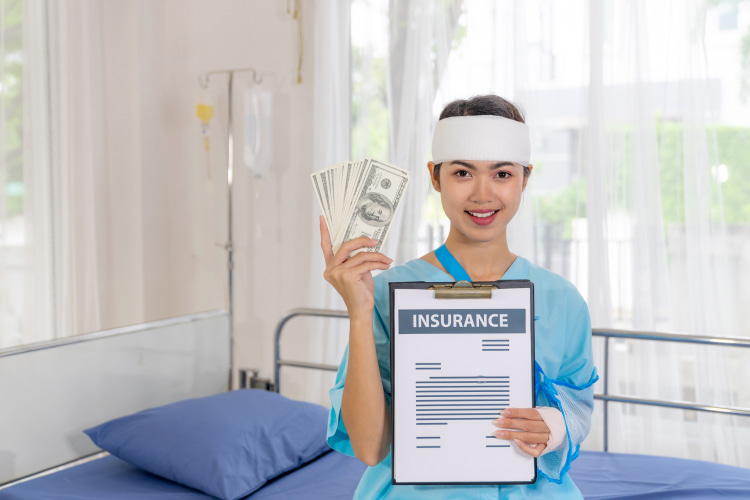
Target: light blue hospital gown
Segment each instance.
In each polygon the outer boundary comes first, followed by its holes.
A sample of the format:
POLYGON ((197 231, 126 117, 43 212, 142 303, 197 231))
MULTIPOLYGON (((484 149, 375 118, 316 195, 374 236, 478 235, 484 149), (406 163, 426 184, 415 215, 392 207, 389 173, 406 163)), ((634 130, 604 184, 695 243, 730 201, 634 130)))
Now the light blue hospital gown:
MULTIPOLYGON (((587 306, 574 286, 556 274, 535 265, 519 256, 503 276, 505 280, 528 279, 534 283, 536 379, 537 406, 554 406, 563 412, 567 431, 563 447, 538 458, 538 478, 535 484, 498 486, 476 485, 455 486, 445 485, 391 485, 392 469, 391 455, 377 465, 366 470, 355 493, 354 499, 494 499, 581 499, 581 494, 567 472, 590 428, 590 418, 593 408, 593 384, 597 378, 591 351, 591 329, 587 306)), ((424 260, 416 259, 375 276, 374 335, 380 372, 387 403, 391 403, 390 358, 390 341, 389 282, 406 282, 413 281, 446 282, 454 281, 449 275, 424 260)), ((329 392, 332 405, 328 426, 328 443, 335 450, 354 457, 350 440, 341 416, 341 401, 348 363, 348 348, 340 365, 334 387, 329 392)))

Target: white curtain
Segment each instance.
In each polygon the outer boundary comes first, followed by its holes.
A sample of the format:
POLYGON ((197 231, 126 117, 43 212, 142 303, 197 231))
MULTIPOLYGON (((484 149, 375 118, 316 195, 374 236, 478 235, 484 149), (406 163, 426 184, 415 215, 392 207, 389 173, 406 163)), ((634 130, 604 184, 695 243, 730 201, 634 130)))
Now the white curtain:
MULTIPOLYGON (((465 33, 450 58, 436 108, 453 99, 492 91, 516 101, 524 108, 531 127, 534 170, 522 209, 509 231, 511 248, 573 281, 587 299, 594 326, 707 335, 747 336, 747 292, 739 277, 748 274, 747 263, 737 256, 738 248, 748 245, 746 220, 730 234, 723 216, 728 209, 740 209, 738 198, 723 198, 723 192, 736 188, 725 162, 737 157, 722 127, 734 126, 740 135, 750 128, 750 108, 739 99, 735 76, 742 23, 736 33, 719 31, 728 24, 708 1, 575 1, 562 5, 550 2, 492 2, 467 0, 461 23, 465 33)), ((743 384, 750 372, 740 353, 716 348, 615 341, 610 354, 610 392, 621 394, 731 406, 748 406, 750 396, 743 384)), ((611 404, 609 450, 680 456, 750 466, 746 443, 750 437, 740 417, 723 417, 693 412, 611 404)), ((596 421, 586 447, 601 447, 601 421, 596 421)))
POLYGON ((420 248, 418 234, 425 231, 421 221, 424 215, 426 199, 432 190, 426 165, 431 156, 430 148, 435 117, 432 112, 435 95, 447 61, 457 25, 461 1, 436 2, 429 0, 416 0, 400 1, 390 0, 388 13, 389 29, 387 76, 387 95, 389 126, 390 162, 410 172, 409 196, 405 197, 383 252, 392 257, 397 265, 417 257, 420 248))
MULTIPOLYGON (((350 104, 349 100, 350 88, 349 58, 350 50, 350 0, 327 1, 321 0, 315 3, 314 61, 313 142, 313 155, 310 173, 330 166, 350 158, 350 104)), ((319 307, 331 307, 334 294, 320 295, 318 284, 325 268, 322 253, 314 260, 316 264, 312 272, 312 293, 319 307)), ((318 227, 319 208, 316 204, 314 211, 314 227, 318 227)))
POLYGON ((403 200, 383 250, 399 264, 425 253, 446 232, 425 223, 425 218, 436 223, 440 211, 437 198, 429 196, 432 190, 426 165, 430 157, 432 129, 436 119, 432 109, 456 34, 462 1, 433 2, 420 0, 398 1, 380 1, 353 0, 352 5, 352 145, 356 157, 370 156, 383 159, 409 171, 411 176, 408 196, 403 200))
MULTIPOLYGON (((570 2, 465 0, 459 14, 445 3, 367 1, 355 1, 353 35, 387 14, 390 38, 353 36, 354 141, 357 151, 383 153, 381 130, 388 125, 391 161, 413 172, 408 202, 387 249, 401 263, 441 244, 447 223, 434 196, 425 201, 429 188, 423 164, 429 153, 429 129, 443 106, 454 99, 493 92, 520 104, 531 127, 534 170, 519 213, 509 228, 510 249, 570 279, 588 300, 594 326, 705 335, 750 336, 747 330, 750 290, 740 277, 750 272, 740 250, 750 244, 741 185, 746 176, 741 143, 750 138, 750 103, 741 97, 741 40, 750 30, 745 16, 750 10, 744 2, 732 6, 708 2, 580 0, 570 2), (453 42, 446 64, 443 56, 440 40, 453 42), (449 28, 457 15, 458 30, 449 28), (387 89, 377 85, 383 75, 387 89)), ((710 347, 614 341, 610 353, 610 391, 618 394, 731 406, 750 406, 750 395, 742 382, 750 378, 750 370, 739 352, 710 347)), ((692 412, 611 404, 609 426, 610 450, 691 457, 749 466, 747 426, 738 418, 692 412)), ((586 447, 602 446, 601 405, 586 447)), ((595 343, 601 365, 602 343, 595 343)))
MULTIPOLYGON (((350 158, 350 74, 349 70, 350 42, 350 0, 319 0, 314 3, 313 116, 313 156, 309 173, 328 167, 350 158)), ((313 333, 305 338, 307 353, 303 358, 329 364, 338 364, 348 340, 348 322, 339 320, 321 320, 306 322, 313 333)), ((309 281, 310 299, 309 304, 313 307, 340 310, 346 309, 343 302, 335 290, 323 278, 325 263, 319 244, 320 239, 318 230, 320 209, 317 199, 313 199, 310 223, 314 229, 309 281)), ((305 384, 299 388, 301 396, 326 404, 328 400, 327 392, 334 380, 331 374, 310 372, 305 384)), ((282 376, 282 384, 286 384, 285 394, 293 380, 282 376)), ((304 179, 313 190, 308 178, 304 179)))
POLYGON ((55 188, 52 195, 55 208, 55 254, 57 315, 56 320, 57 336, 64 337, 80 333, 96 331, 102 328, 101 283, 103 272, 101 231, 105 211, 107 187, 104 183, 103 87, 101 12, 99 3, 76 1, 66 4, 49 4, 52 67, 50 71, 51 118, 53 122, 51 146, 55 188))
MULTIPOLYGON (((350 157, 350 149, 354 150, 354 160, 369 156, 388 161, 410 171, 410 196, 405 198, 382 251, 399 263, 415 257, 420 241, 417 233, 425 231, 420 222, 429 188, 426 165, 429 158, 433 122, 432 107, 435 93, 449 53, 460 10, 459 0, 440 3, 424 0, 384 3, 342 0, 338 2, 317 2, 315 21, 314 169, 320 169, 350 157), (349 105, 349 94, 354 96, 352 114, 349 105), (350 31, 350 14, 357 21, 350 31)), ((311 339, 308 351, 310 358, 337 365, 348 340, 348 323, 334 320, 323 322, 311 339)), ((315 247, 311 275, 311 303, 318 307, 344 309, 343 302, 333 289, 322 280, 324 263, 315 247)), ((333 381, 329 376, 309 377, 306 389, 307 396, 321 400, 333 381)), ((317 200, 313 224, 317 227, 317 200)))
MULTIPOLYGON (((23 81, 24 110, 23 173, 25 187, 24 216, 27 238, 27 252, 24 260, 25 268, 24 284, 21 288, 24 292, 17 295, 24 303, 24 321, 20 340, 24 343, 46 340, 56 336, 54 314, 54 281, 53 277, 54 261, 53 239, 52 180, 50 150, 50 109, 48 72, 50 63, 47 50, 49 39, 46 20, 48 15, 45 1, 23 1, 23 47, 25 58, 23 81)), ((2 345, 2 329, 0 329, 0 345, 2 345)))
POLYGON ((56 1, 0 1, 0 15, 6 28, 0 38, 0 78, 9 78, 0 102, 0 158, 0 347, 52 339, 197 312, 224 308, 226 253, 214 243, 221 242, 225 235, 226 203, 206 182, 206 165, 194 106, 198 72, 193 65, 195 28, 199 23, 184 13, 183 2, 101 2, 93 0, 56 1))

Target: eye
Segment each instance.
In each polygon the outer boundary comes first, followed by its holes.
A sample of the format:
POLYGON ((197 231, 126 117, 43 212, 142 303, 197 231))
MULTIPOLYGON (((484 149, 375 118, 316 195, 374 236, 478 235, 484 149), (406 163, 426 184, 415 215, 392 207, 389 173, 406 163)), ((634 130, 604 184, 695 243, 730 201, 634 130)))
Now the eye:
POLYGON ((504 171, 497 171, 499 172, 495 175, 498 177, 503 179, 512 177, 512 175, 510 172, 504 171))
POLYGON ((463 178, 467 178, 471 176, 470 172, 466 170, 459 170, 454 173, 457 177, 463 178))

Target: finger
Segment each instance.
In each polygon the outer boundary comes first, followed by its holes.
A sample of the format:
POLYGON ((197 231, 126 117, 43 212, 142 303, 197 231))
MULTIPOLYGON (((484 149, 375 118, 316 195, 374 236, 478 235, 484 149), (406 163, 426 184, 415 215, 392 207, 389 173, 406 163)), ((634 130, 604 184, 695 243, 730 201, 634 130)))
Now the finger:
POLYGON ((532 447, 529 446, 521 440, 517 439, 514 441, 519 448, 525 453, 531 456, 535 457, 539 457, 543 452, 546 447, 546 444, 536 445, 538 446, 532 447))
POLYGON ((361 248, 370 248, 377 245, 377 241, 364 236, 362 237, 356 238, 343 243, 339 248, 334 257, 330 265, 338 265, 346 261, 351 253, 361 248))
POLYGON ((357 238, 343 242, 340 247, 337 253, 340 253, 348 257, 349 254, 361 248, 370 248, 376 246, 378 242, 377 240, 370 238, 366 236, 362 236, 357 238))
POLYGON ((327 225, 324 216, 321 215, 319 218, 320 222, 321 242, 321 246, 324 256, 325 260, 327 264, 333 257, 332 245, 327 225))
POLYGON ((494 435, 499 439, 508 440, 520 439, 526 443, 545 444, 549 441, 549 433, 540 433, 506 430, 501 431, 495 431, 494 435))
POLYGON ((390 266, 389 264, 381 262, 371 262, 367 261, 355 267, 346 270, 346 275, 354 276, 357 277, 372 271, 375 270, 387 270, 390 266))
POLYGON ((546 423, 542 419, 542 421, 522 419, 514 419, 502 417, 493 421, 493 425, 505 429, 513 429, 532 432, 549 433, 550 431, 546 423))
POLYGON ((390 265, 393 261, 392 259, 379 252, 361 252, 354 256, 350 258, 340 266, 345 269, 351 267, 355 267, 360 264, 367 261, 376 262, 382 262, 390 265))
POLYGON ((502 417, 521 418, 531 420, 543 420, 539 412, 536 408, 507 408, 501 412, 502 417))

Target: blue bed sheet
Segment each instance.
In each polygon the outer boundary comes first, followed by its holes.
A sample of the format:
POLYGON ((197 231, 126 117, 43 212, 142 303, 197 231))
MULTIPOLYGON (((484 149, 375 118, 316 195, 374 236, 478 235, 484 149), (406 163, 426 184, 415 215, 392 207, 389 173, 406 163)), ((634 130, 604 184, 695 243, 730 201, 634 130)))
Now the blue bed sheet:
POLYGON ((133 466, 113 456, 108 456, 28 481, 0 491, 0 500, 87 500, 92 499, 130 500, 138 498, 146 500, 154 499, 165 500, 216 500, 203 493, 156 476, 133 466))
MULTIPOLYGON (((750 470, 707 462, 652 456, 594 452, 581 452, 580 456, 573 464, 571 475, 587 500, 678 500, 750 499, 750 470)), ((0 500, 136 500, 205 500, 213 497, 147 473, 114 457, 109 456, 5 489, 0 491, 0 500)), ((274 480, 246 499, 251 500, 288 500, 295 499, 324 500, 350 499, 366 466, 359 461, 335 452, 326 454, 302 468, 274 480)))
MULTIPOLYGON (((214 497, 148 473, 112 456, 103 458, 29 481, 0 491, 0 500, 139 500, 215 500, 214 497)), ((277 478, 247 498, 251 500, 286 500, 300 498, 315 500, 350 500, 366 466, 358 460, 331 451, 302 468, 277 478)))
POLYGON ((586 500, 681 500, 750 499, 750 469, 729 466, 710 462, 643 455, 583 451, 573 463, 570 473, 586 500))

